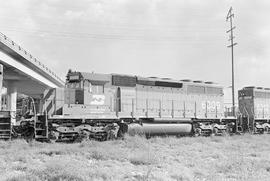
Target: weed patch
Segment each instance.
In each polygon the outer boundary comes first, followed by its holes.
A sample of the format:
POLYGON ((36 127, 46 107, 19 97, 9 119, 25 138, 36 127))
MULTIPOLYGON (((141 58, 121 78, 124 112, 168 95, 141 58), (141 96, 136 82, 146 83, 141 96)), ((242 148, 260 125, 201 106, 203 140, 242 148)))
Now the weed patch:
POLYGON ((270 177, 270 159, 269 155, 270 145, 270 135, 241 135, 243 136, 211 137, 197 137, 199 138, 187 137, 180 138, 172 137, 157 137, 149 139, 138 136, 132 137, 128 136, 123 140, 116 140, 104 142, 89 141, 85 141, 81 143, 68 144, 31 142, 30 144, 22 140, 17 140, 4 142, 0 142, 0 172, 1 176, 0 180, 7 181, 38 181, 43 180, 62 181, 115 180, 180 180, 184 181, 195 180, 257 180, 268 181, 270 177))

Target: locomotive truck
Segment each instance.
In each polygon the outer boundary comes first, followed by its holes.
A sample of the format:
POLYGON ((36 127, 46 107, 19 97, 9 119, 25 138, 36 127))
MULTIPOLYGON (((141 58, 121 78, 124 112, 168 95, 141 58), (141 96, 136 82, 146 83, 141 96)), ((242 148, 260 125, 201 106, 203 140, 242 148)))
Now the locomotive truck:
MULTIPOLYGON (((257 115, 252 117, 254 109, 250 109, 256 101, 251 104, 243 103, 249 99, 242 97, 243 92, 251 89, 249 87, 239 91, 239 107, 240 113, 235 117, 228 117, 224 115, 223 91, 222 87, 211 82, 184 80, 174 80, 167 78, 148 77, 114 74, 105 74, 78 72, 70 70, 67 75, 65 88, 59 88, 49 89, 45 91, 42 98, 38 100, 31 99, 29 106, 33 108, 27 114, 23 114, 20 125, 16 127, 9 124, 10 132, 10 136, 25 134, 28 137, 33 137, 38 140, 50 140, 70 142, 83 139, 89 139, 104 140, 122 137, 125 133, 134 134, 143 134, 148 137, 156 135, 175 135, 179 136, 188 135, 198 136, 203 135, 220 135, 241 132, 243 124, 244 130, 253 130, 260 133, 268 131, 267 127, 269 123, 268 114, 263 107, 263 117, 259 119, 257 115)), ((254 93, 258 89, 253 88, 254 93)), ((264 88, 262 92, 268 92, 264 88)))

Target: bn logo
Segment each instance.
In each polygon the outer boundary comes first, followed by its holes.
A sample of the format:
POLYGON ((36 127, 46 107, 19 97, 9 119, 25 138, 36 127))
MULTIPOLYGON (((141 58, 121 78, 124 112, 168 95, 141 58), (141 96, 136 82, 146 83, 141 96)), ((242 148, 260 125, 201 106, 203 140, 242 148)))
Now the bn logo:
POLYGON ((105 96, 103 95, 92 95, 92 99, 90 103, 92 105, 104 105, 105 101, 105 96))

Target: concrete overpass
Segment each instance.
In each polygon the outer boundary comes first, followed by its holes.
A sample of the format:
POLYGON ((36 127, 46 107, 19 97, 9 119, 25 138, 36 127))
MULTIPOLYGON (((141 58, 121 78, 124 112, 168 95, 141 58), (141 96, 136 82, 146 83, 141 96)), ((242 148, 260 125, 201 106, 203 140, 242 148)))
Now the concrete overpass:
POLYGON ((7 109, 13 112, 16 111, 16 107, 17 93, 20 93, 31 96, 35 98, 39 98, 41 96, 45 89, 49 88, 64 87, 64 81, 60 78, 52 71, 46 66, 33 56, 27 51, 10 39, 4 34, 0 33, 0 62, 3 66, 3 86, 7 88, 7 109))

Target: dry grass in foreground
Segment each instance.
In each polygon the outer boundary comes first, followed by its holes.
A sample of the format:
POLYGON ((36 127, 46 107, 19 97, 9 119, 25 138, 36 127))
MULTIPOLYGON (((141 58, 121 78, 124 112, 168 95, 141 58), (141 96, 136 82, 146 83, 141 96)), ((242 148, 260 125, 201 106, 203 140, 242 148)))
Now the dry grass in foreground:
POLYGON ((194 180, 246 180, 270 180, 270 135, 242 135, 244 136, 220 137, 206 137, 193 138, 189 137, 179 138, 170 137, 146 139, 141 137, 128 137, 124 140, 101 142, 92 141, 73 144, 56 144, 40 143, 36 142, 29 144, 22 140, 17 140, 9 142, 0 142, 0 180, 11 181, 37 181, 41 180, 56 181, 62 181, 66 180, 73 181, 96 180, 183 180, 191 181, 194 180))

